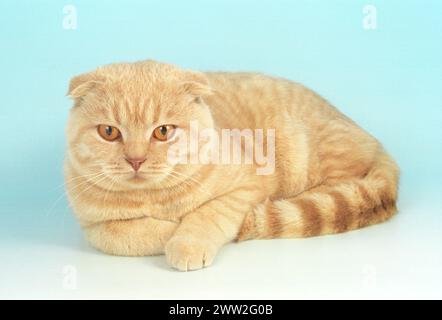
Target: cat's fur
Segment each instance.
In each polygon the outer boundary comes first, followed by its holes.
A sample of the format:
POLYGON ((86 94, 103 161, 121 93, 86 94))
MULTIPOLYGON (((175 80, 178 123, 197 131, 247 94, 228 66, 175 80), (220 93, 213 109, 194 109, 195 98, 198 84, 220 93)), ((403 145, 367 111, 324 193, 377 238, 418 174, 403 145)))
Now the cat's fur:
POLYGON ((173 66, 152 61, 109 65, 71 79, 69 94, 76 102, 70 114, 67 130, 68 150, 65 165, 67 193, 74 211, 93 246, 109 254, 135 256, 165 254, 170 265, 180 270, 190 270, 209 266, 222 246, 234 240, 307 237, 348 231, 384 221, 395 213, 399 170, 378 141, 360 128, 355 123, 313 92, 294 82, 253 73, 202 73, 185 71, 173 66), (174 168, 166 164, 167 143, 159 144, 152 141, 150 135, 155 126, 173 124, 186 128, 190 120, 199 120, 200 127, 229 128, 274 128, 276 132, 276 170, 272 175, 256 175, 255 165, 178 164, 174 168), (125 138, 121 141, 107 142, 99 137, 96 129, 99 124, 113 125, 119 128, 125 138), (148 158, 140 169, 144 179, 129 179, 134 173, 124 158, 128 156, 148 158))

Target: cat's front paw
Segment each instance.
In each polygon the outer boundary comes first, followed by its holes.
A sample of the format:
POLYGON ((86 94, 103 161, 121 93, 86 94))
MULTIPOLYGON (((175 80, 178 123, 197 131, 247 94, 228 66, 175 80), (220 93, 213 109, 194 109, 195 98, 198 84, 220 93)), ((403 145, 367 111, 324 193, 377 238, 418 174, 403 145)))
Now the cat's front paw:
POLYGON ((166 258, 171 266, 181 271, 187 271, 200 269, 211 265, 216 255, 217 251, 216 247, 205 241, 190 237, 189 238, 179 237, 172 237, 166 245, 165 250, 166 258))

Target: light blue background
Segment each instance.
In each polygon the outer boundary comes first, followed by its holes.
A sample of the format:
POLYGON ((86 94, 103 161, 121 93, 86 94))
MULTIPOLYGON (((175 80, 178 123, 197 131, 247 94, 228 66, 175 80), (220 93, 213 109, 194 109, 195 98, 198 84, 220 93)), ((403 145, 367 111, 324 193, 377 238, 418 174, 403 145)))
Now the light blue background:
MULTIPOLYGON (((431 214, 439 222, 442 211, 441 199, 442 67, 442 2, 437 0, 389 1, 327 0, 283 1, 229 0, 219 1, 189 0, 185 1, 33 1, 1 0, 0 38, 1 42, 0 83, 1 156, 0 161, 0 246, 15 246, 18 250, 31 242, 59 246, 74 246, 83 241, 63 195, 62 165, 64 154, 64 127, 71 102, 65 95, 70 77, 107 63, 155 59, 198 70, 260 71, 302 82, 322 95, 379 139, 397 160, 402 170, 400 207, 417 206, 425 202, 428 209, 423 215, 431 214), (366 31, 362 26, 364 4, 374 4, 377 9, 377 30, 366 31), (78 30, 63 30, 63 7, 68 4, 75 5, 78 17, 78 30)), ((22 258, 6 262, 13 269, 30 262, 22 258)))

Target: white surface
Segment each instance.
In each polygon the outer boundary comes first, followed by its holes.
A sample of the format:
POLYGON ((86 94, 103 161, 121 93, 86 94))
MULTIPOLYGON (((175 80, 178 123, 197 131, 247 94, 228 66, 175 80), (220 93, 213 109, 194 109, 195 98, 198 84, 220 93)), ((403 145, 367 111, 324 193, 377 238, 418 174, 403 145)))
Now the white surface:
POLYGON ((413 207, 411 203, 403 203, 407 208, 387 223, 345 234, 305 239, 252 241, 229 245, 222 250, 212 267, 199 271, 183 273, 170 269, 166 263, 164 256, 155 257, 131 258, 106 256, 90 248, 82 238, 78 227, 69 213, 58 219, 56 231, 50 219, 41 222, 37 231, 33 228, 18 230, 20 219, 2 234, 0 275, 0 298, 131 298, 154 299, 191 299, 195 298, 212 299, 260 298, 269 299, 326 298, 442 298, 442 278, 441 274, 442 258, 442 228, 439 207, 429 209, 413 207), (76 269, 76 287, 73 278, 63 274, 76 269))

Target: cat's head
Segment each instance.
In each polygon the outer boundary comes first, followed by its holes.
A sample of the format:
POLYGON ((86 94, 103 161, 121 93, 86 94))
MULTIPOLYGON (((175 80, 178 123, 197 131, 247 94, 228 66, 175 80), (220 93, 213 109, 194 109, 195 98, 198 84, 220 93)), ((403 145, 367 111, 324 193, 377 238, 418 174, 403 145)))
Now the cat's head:
POLYGON ((197 167, 188 165, 175 165, 168 160, 168 152, 171 145, 175 143, 181 134, 188 134, 190 123, 197 120, 200 127, 212 128, 213 124, 211 113, 203 98, 212 92, 204 74, 182 70, 177 67, 152 61, 134 63, 106 65, 92 72, 80 75, 71 80, 68 93, 75 103, 70 113, 67 130, 69 163, 76 172, 99 186, 119 190, 159 187, 163 184, 173 185, 192 173, 197 167))

